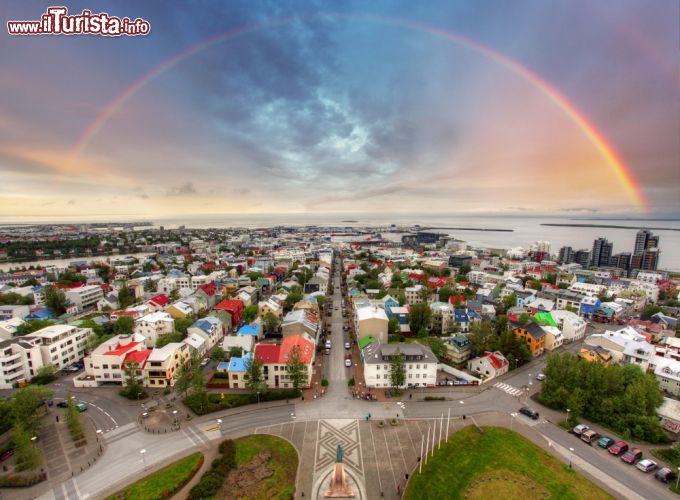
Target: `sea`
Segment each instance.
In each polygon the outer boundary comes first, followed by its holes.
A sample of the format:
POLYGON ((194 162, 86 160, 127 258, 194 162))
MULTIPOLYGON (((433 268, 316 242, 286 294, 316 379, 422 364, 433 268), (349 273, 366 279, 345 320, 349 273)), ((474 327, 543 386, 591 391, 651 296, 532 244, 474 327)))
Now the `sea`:
POLYGON ((355 228, 377 226, 383 228, 383 236, 390 239, 401 238, 398 233, 390 233, 389 229, 391 225, 412 227, 418 225, 424 228, 432 228, 466 242, 472 246, 509 249, 515 247, 527 247, 535 241, 548 241, 552 252, 557 253, 562 246, 572 246, 574 250, 592 248, 593 242, 597 237, 604 237, 613 243, 613 253, 632 252, 637 230, 646 227, 659 237, 660 257, 659 268, 671 271, 680 271, 680 219, 587 218, 583 217, 529 216, 505 215, 463 215, 384 213, 299 213, 279 214, 222 214, 150 218, 142 215, 134 218, 111 217, 107 219, 31 220, 8 220, 0 217, 0 225, 11 223, 29 224, 34 223, 68 223, 150 221, 156 227, 162 226, 167 229, 175 229, 181 227, 202 229, 236 227, 252 228, 282 226, 305 226, 312 225, 355 228), (585 224, 625 226, 620 228, 551 226, 541 225, 548 224, 585 224), (505 229, 511 232, 488 231, 491 229, 505 229))

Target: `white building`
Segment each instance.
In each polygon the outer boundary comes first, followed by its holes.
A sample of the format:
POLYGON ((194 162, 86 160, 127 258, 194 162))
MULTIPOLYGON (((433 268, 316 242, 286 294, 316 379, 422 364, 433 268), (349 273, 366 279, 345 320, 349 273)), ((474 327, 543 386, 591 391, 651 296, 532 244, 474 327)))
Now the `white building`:
POLYGON ((179 365, 188 363, 191 355, 191 350, 188 344, 181 342, 174 343, 170 343, 161 348, 153 349, 151 353, 147 359, 143 369, 144 385, 151 388, 158 387, 174 386, 179 365))
POLYGON ((390 379, 391 359, 399 352, 404 355, 405 381, 404 387, 410 387, 435 386, 437 374, 437 359, 429 348, 417 342, 409 343, 396 343, 390 344, 379 342, 373 342, 363 349, 362 354, 364 369, 364 375, 367 388, 392 387, 390 379))
POLYGON ((0 342, 0 389, 11 389, 21 383, 29 380, 37 374, 38 369, 43 366, 40 344, 40 339, 30 336, 26 336, 0 342))
POLYGON ((585 320, 578 315, 570 311, 562 310, 551 311, 551 315, 557 324, 562 333, 565 342, 572 342, 584 338, 587 324, 585 320))
POLYGON ((52 325, 30 334, 33 337, 39 339, 43 364, 51 364, 60 370, 71 364, 84 358, 86 353, 88 339, 93 333, 92 329, 88 328, 80 328, 70 325, 52 325))
POLYGON ((370 306, 358 307, 355 311, 355 329, 358 341, 368 336, 371 336, 382 342, 387 342, 388 338, 388 329, 389 321, 384 309, 368 305, 370 306))
POLYGON ((147 339, 147 345, 151 347, 155 345, 160 336, 174 332, 174 319, 167 312, 156 312, 146 315, 135 321, 135 325, 134 332, 142 336, 147 339))
POLYGON ((103 291, 101 287, 94 285, 89 285, 70 289, 65 291, 65 295, 77 308, 79 313, 87 309, 96 307, 98 302, 104 297, 103 291))
POLYGON ((224 335, 224 327, 221 320, 214 316, 207 316, 207 317, 200 319, 190 326, 187 331, 187 335, 190 336, 194 335, 203 338, 205 341, 205 351, 212 349, 221 340, 224 335))
POLYGON ((6 320, 0 321, 0 339, 8 340, 12 338, 16 334, 17 328, 25 322, 22 319, 17 317, 13 317, 6 320))
POLYGON ((489 380, 509 372, 509 361, 498 351, 495 352, 487 352, 482 356, 469 360, 467 367, 470 372, 484 376, 486 380, 489 380))
POLYGON ((144 338, 135 334, 133 335, 120 335, 112 338, 99 345, 90 355, 85 358, 85 373, 93 377, 97 386, 106 383, 112 383, 122 385, 125 379, 125 359, 132 353, 138 352, 146 350, 144 338))
POLYGON ((412 287, 406 287, 404 291, 405 293, 406 303, 410 305, 417 304, 423 302, 423 297, 422 299, 424 287, 418 284, 412 287))

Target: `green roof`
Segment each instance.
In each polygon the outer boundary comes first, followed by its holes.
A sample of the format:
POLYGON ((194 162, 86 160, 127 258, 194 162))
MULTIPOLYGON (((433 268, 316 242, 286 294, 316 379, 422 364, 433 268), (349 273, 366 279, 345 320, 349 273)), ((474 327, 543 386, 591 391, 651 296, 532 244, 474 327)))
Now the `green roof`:
POLYGON ((367 346, 372 343, 376 340, 373 336, 367 336, 360 340, 359 341, 359 345, 360 349, 364 349, 367 346))
POLYGON ((557 323, 549 312, 538 312, 533 316, 539 324, 543 325, 547 325, 555 327, 557 326, 557 323))

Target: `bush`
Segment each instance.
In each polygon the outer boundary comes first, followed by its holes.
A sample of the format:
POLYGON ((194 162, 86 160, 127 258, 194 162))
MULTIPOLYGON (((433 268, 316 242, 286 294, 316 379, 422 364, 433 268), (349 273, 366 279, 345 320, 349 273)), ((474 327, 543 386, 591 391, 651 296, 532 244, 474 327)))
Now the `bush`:
POLYGON ((0 476, 0 487, 28 487, 36 484, 46 479, 46 473, 42 472, 32 472, 34 473, 18 474, 7 474, 0 476))
POLYGON ((199 481, 189 492, 187 498, 190 500, 197 500, 211 497, 218 491, 229 472, 236 467, 235 451, 235 447, 232 440, 225 440, 219 445, 218 449, 221 454, 221 457, 215 459, 211 464, 211 469, 204 474, 199 481))
POLYGON ((427 396, 423 399, 426 401, 444 401, 445 399, 445 397, 441 396, 427 396))
POLYGON ((226 372, 215 372, 212 378, 227 379, 229 378, 229 374, 226 372))
MULTIPOLYGON (((186 397, 183 401, 185 405, 198 415, 202 415, 221 410, 257 403, 258 399, 257 394, 224 394, 224 398, 219 394, 194 393, 186 397)), ((260 394, 259 398, 261 402, 272 401, 287 399, 294 399, 301 396, 300 390, 292 389, 271 390, 260 394)))
POLYGON ((144 399, 148 397, 148 395, 144 390, 134 393, 126 388, 125 388, 119 391, 119 395, 126 398, 130 400, 140 400, 144 399), (139 392, 141 392, 141 395, 139 395, 139 392))

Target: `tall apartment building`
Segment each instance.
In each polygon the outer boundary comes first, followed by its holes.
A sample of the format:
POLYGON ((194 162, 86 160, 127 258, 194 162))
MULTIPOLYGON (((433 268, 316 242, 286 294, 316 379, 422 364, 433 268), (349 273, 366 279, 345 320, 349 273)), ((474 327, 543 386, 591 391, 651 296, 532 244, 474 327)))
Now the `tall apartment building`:
POLYGON ((43 364, 51 364, 60 370, 71 364, 84 358, 86 354, 88 338, 94 333, 91 328, 81 328, 71 325, 52 325, 35 332, 31 336, 39 340, 43 364))
POLYGON ((633 255, 631 259, 631 266, 633 269, 656 270, 658 265, 659 255, 659 237, 655 235, 650 231, 644 229, 637 232, 635 240, 633 255))
POLYGON ((0 342, 0 389, 11 389, 23 382, 28 381, 37 374, 37 370, 43 366, 42 357, 40 346, 40 339, 33 337, 20 337, 0 342))
POLYGON ((590 251, 586 249, 582 249, 575 252, 574 256, 574 260, 573 262, 577 263, 583 267, 588 267, 590 260, 590 251))
POLYGON ((559 255, 558 259, 560 263, 565 264, 574 262, 574 257, 575 257, 573 249, 571 246, 562 246, 559 251, 559 255))
POLYGON ((618 254, 613 255, 610 260, 610 266, 619 269, 629 270, 631 263, 631 258, 632 256, 630 252, 623 252, 618 254))
POLYGON ((652 232, 646 229, 642 229, 637 232, 634 245, 634 249, 633 254, 636 255, 642 254, 644 251, 653 248, 658 248, 659 244, 659 236, 654 236, 652 232))
POLYGON ((591 266, 597 267, 604 266, 608 266, 613 252, 613 244, 605 238, 599 238, 594 240, 591 257, 591 266))
POLYGON ((97 304, 104 296, 102 288, 95 285, 89 285, 70 289, 65 291, 65 297, 76 305, 79 312, 81 312, 89 308, 94 308, 97 304))

